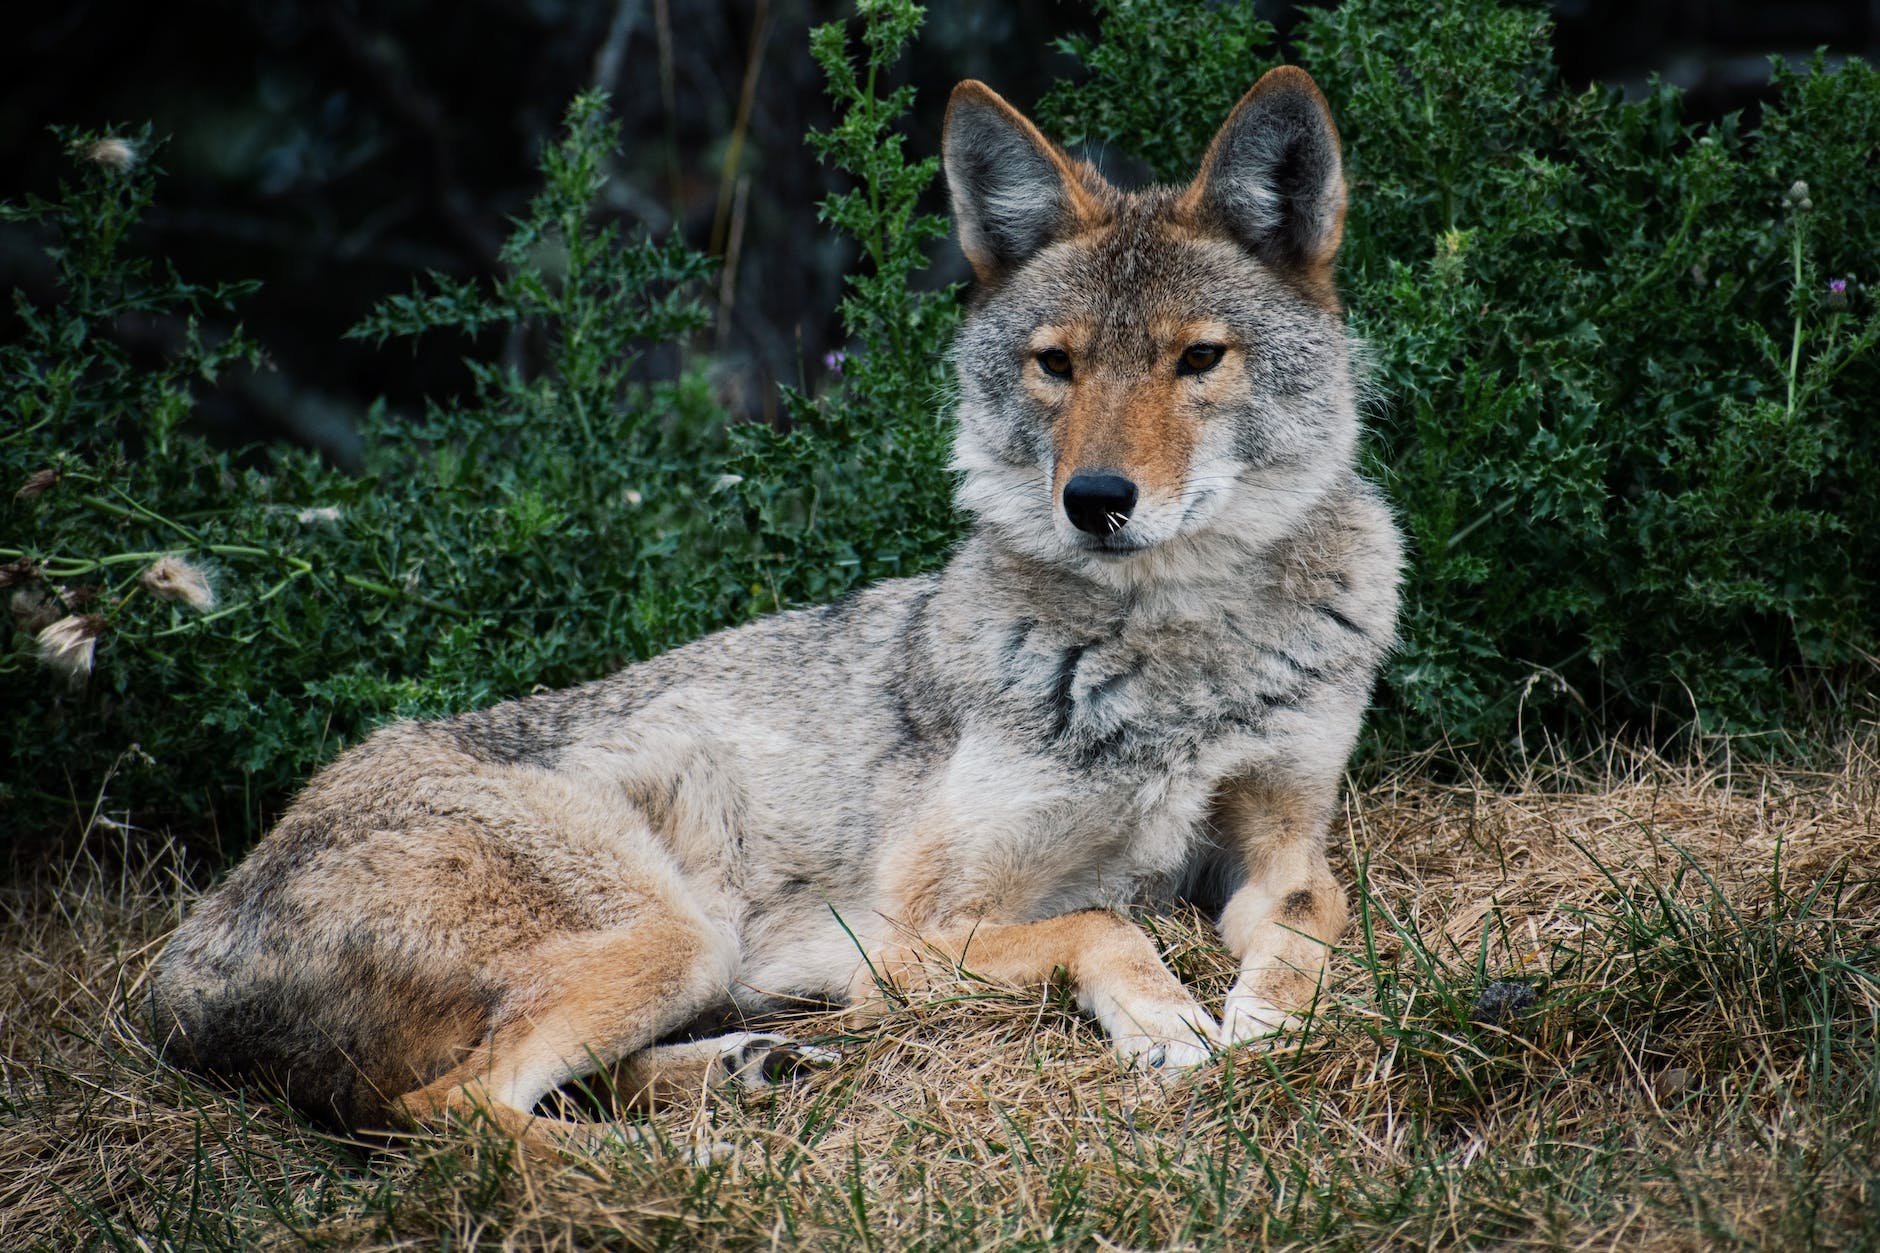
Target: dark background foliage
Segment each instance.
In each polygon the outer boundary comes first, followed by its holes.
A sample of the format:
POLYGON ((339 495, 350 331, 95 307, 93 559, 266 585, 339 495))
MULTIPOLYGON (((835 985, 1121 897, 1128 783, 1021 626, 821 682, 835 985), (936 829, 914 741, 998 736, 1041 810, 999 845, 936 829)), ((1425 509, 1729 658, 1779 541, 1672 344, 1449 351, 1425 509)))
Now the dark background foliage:
MULTIPOLYGON (((348 466, 361 457, 355 429, 365 411, 380 396, 397 407, 464 385, 460 345, 426 344, 414 357, 373 352, 341 338, 376 299, 405 289, 415 269, 463 277, 493 273, 508 219, 535 193, 537 159, 572 95, 588 86, 611 92, 613 112, 624 126, 604 211, 658 235, 676 227, 691 246, 721 256, 731 242, 733 212, 745 187, 734 282, 713 292, 716 387, 739 415, 777 420, 778 386, 815 373, 844 336, 836 310, 854 246, 818 220, 819 199, 835 184, 803 147, 831 115, 806 31, 851 10, 831 0, 193 0, 155 7, 120 0, 22 6, 0 51, 0 199, 48 189, 61 170, 47 126, 101 127, 146 121, 169 140, 161 199, 141 226, 142 243, 200 281, 261 279, 241 314, 277 369, 229 382, 205 400, 206 415, 237 441, 270 432, 323 447, 348 466)), ((1686 89, 1685 117, 1704 121, 1769 100, 1768 53, 1804 58, 1819 45, 1836 57, 1880 49, 1880 9, 1865 0, 1554 0, 1556 61, 1572 85, 1598 80, 1641 92, 1652 73, 1686 89)), ((1069 2, 935 4, 926 17, 918 55, 890 72, 916 89, 921 104, 906 121, 912 151, 937 152, 940 108, 951 85, 964 76, 989 81, 1022 108, 1076 69, 1057 45, 1064 36, 1091 36, 1097 21, 1088 6, 1069 2)), ((50 298, 51 273, 35 239, 19 231, 0 234, 0 286, 50 298)), ((1199 0, 1165 34, 1177 46, 1220 28, 1199 0)), ((1259 0, 1249 8, 1289 37, 1305 11, 1287 0, 1259 0)), ((173 329, 160 323, 118 329, 157 352, 173 329)), ((934 249, 936 283, 966 277, 952 249, 934 249)), ((1194 134, 1171 134, 1163 151, 1173 167, 1192 159, 1194 134)), ((656 356, 647 369, 674 372, 672 353, 656 356)), ((943 209, 937 187, 921 206, 943 209)))
POLYGON ((0 503, 0 553, 17 609, 0 655, 0 729, 15 764, 0 799, 8 834, 54 830, 93 807, 246 841, 310 768, 387 716, 435 714, 590 677, 723 624, 935 564, 951 542, 944 358, 964 269, 944 235, 933 157, 943 93, 960 76, 984 76, 1120 179, 1183 176, 1234 97, 1268 64, 1297 59, 1323 83, 1344 127, 1353 193, 1343 280, 1373 382, 1371 458, 1414 538, 1404 645, 1381 690, 1372 746, 1401 751, 1448 738, 1521 754, 1543 737, 1792 731, 1863 701, 1877 605, 1874 297, 1857 275, 1880 243, 1880 85, 1855 54, 1876 38, 1871 6, 1560 6, 1428 5, 1362 0, 1329 10, 1135 0, 1077 7, 873 5, 869 21, 805 28, 826 15, 803 6, 297 4, 274 6, 185 6, 160 16, 100 5, 29 17, 0 117, 11 146, 0 280, 19 292, 4 337, 0 471, 37 489, 0 503), (90 682, 68 687, 34 658, 45 600, 104 629, 90 682), (163 180, 89 161, 83 133, 153 118, 163 180), (219 600, 210 611, 159 598, 141 572, 172 551, 207 569, 219 600), (1798 54, 1771 82, 1766 51, 1798 54))

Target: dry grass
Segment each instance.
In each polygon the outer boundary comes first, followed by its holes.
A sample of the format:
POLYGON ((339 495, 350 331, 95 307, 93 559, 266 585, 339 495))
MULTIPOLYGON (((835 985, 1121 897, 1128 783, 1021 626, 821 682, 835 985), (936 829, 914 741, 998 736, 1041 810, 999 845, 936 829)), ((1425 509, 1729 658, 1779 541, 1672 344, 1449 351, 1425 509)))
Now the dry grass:
MULTIPOLYGON (((856 1036, 813 1018, 792 1029, 839 1042, 846 1058, 834 1072, 772 1097, 701 1094, 655 1124, 677 1144, 705 1135, 739 1146, 732 1161, 701 1170, 658 1152, 544 1166, 469 1135, 381 1151, 320 1136, 253 1093, 243 1098, 157 1068, 121 1007, 186 894, 158 862, 126 870, 105 854, 8 894, 0 985, 0 1247, 593 1247, 666 1248, 1424 1247, 1453 1244, 1560 1248, 1871 1247, 1880 1240, 1880 763, 1854 750, 1838 770, 1720 772, 1615 760, 1506 789, 1434 786, 1407 775, 1352 798, 1344 875, 1361 884, 1360 910, 1310 1038, 1285 1051, 1235 1053, 1167 1091, 1120 1074, 1097 1036, 1059 997, 1029 998, 965 982, 856 1036), (1531 982, 1539 1005, 1503 1028, 1470 1022, 1481 986, 1503 976, 1531 982)), ((1192 917, 1150 920, 1181 973, 1218 998, 1230 969, 1192 917)))

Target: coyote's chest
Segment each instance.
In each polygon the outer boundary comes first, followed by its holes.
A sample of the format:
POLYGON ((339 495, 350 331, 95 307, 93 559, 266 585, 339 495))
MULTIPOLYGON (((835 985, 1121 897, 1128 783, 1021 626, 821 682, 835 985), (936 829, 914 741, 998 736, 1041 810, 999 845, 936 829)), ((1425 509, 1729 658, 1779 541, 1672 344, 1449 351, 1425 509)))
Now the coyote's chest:
POLYGON ((1021 619, 999 641, 997 717, 962 737, 936 781, 938 807, 991 864, 1023 864, 1044 890, 1037 908, 1058 909, 1098 903, 1119 904, 1179 877, 1207 843, 1208 810, 1221 784, 1279 750, 1292 738, 1298 711, 1311 697, 1310 666, 1271 661, 1267 647, 1241 633, 1233 613, 1212 619, 1171 623, 1116 622, 1098 634, 1021 619))
POLYGON ((1004 706, 1035 733, 1034 744, 1069 765, 1126 787, 1189 773, 1225 750, 1253 750, 1258 742, 1283 732, 1278 716, 1306 701, 1323 671, 1289 652, 1243 631, 1238 615, 1224 608, 1209 620, 1121 622, 1094 634, 1022 623, 1012 629, 1001 659, 1004 706))

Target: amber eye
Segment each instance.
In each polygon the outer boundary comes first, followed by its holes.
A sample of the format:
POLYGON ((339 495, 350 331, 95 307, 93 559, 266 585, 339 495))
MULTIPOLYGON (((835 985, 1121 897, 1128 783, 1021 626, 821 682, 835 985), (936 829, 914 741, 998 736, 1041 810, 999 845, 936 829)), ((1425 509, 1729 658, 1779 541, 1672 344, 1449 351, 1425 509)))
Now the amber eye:
POLYGON ((1056 377, 1069 378, 1072 371, 1072 364, 1068 352, 1059 348, 1051 348, 1038 353, 1036 358, 1041 367, 1048 373, 1056 377))
POLYGON ((1178 374, 1190 375, 1204 373, 1218 364, 1224 354, 1224 349, 1218 345, 1202 343, 1191 345, 1185 349, 1179 360, 1178 374))

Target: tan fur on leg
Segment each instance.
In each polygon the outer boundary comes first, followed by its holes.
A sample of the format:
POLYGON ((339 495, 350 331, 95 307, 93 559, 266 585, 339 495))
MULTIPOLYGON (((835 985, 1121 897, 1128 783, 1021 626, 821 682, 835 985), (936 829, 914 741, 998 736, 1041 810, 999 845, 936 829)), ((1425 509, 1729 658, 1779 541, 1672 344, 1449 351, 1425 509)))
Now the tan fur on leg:
POLYGON ((724 992, 730 976, 729 957, 714 949, 701 925, 660 912, 628 931, 560 937, 514 962, 509 979, 528 999, 456 1068, 394 1102, 407 1125, 420 1130, 453 1121, 483 1121, 534 1150, 573 1145, 581 1148, 609 1136, 638 1140, 637 1132, 604 1124, 583 1124, 533 1114, 534 1105, 555 1086, 610 1066, 694 1017, 724 992))
POLYGON ((1219 927, 1225 944, 1241 961, 1240 974, 1223 1007, 1223 1038, 1232 1044, 1260 1038, 1298 1026, 1319 990, 1331 946, 1348 921, 1346 897, 1329 869, 1323 844, 1331 800, 1296 791, 1242 784, 1225 791, 1217 803, 1217 825, 1242 855, 1248 878, 1223 909, 1219 927))
POLYGON ((1021 987, 1044 986, 1061 970, 1085 1011, 1096 1018, 1126 1062, 1146 1070, 1186 1068, 1207 1058, 1219 1031, 1215 1022, 1164 964, 1148 936, 1128 920, 1109 910, 1088 910, 1027 923, 955 925, 923 943, 906 945, 879 955, 857 975, 856 1000, 879 999, 876 978, 901 986, 920 986, 933 962, 946 962, 975 975, 1021 987))

